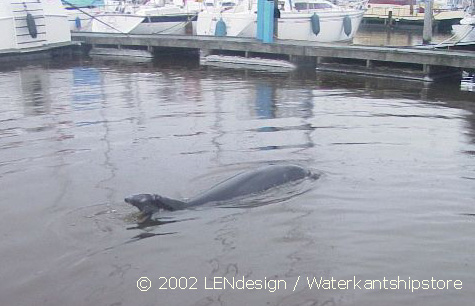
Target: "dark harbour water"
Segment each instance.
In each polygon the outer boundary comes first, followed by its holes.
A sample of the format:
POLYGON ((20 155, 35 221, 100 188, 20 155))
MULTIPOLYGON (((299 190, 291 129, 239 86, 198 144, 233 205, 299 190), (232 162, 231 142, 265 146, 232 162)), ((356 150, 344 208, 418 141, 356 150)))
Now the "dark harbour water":
MULTIPOLYGON (((305 72, 283 74, 200 67, 182 58, 147 64, 83 60, 0 69, 0 235, 0 305, 422 305, 472 305, 475 294, 475 93, 460 90, 460 84, 427 84, 397 80, 305 72), (133 229, 135 209, 124 204, 123 197, 140 192, 154 192, 174 198, 189 198, 235 173, 269 163, 296 163, 323 174, 306 193, 283 202, 251 208, 207 208, 163 213, 165 224, 145 229, 133 229), (308 289, 307 278, 342 281, 339 289, 308 289), (254 282, 246 289, 222 288, 224 278, 254 282), (432 289, 406 290, 402 280, 393 288, 398 278, 409 283, 409 279, 430 285, 432 289), (137 288, 137 279, 147 276, 153 285, 146 293, 137 288), (377 280, 388 288, 364 289, 365 280, 377 280), (358 288, 346 280, 362 280, 358 288), (173 289, 177 281, 184 289, 173 289)), ((272 198, 280 198, 285 189, 268 194, 272 198)))

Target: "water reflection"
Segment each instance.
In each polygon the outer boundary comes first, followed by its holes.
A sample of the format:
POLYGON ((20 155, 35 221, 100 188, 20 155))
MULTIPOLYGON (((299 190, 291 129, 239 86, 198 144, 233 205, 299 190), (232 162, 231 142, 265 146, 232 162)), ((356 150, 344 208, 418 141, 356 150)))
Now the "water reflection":
POLYGON ((270 119, 275 118, 275 87, 270 86, 270 84, 266 83, 257 83, 256 86, 256 101, 255 99, 256 107, 256 114, 258 118, 265 119, 270 119))
POLYGON ((464 72, 462 78, 460 87, 462 91, 464 91, 475 92, 475 73, 464 72))
POLYGON ((417 99, 427 104, 427 107, 436 107, 440 108, 440 112, 439 116, 443 117, 445 114, 444 110, 457 109, 461 110, 460 115, 466 121, 467 134, 470 138, 471 142, 475 143, 475 102, 475 92, 461 90, 460 83, 456 80, 443 83, 427 83, 385 78, 365 77, 364 78, 348 75, 336 75, 329 73, 319 73, 315 76, 320 86, 326 87, 343 87, 347 89, 353 89, 358 95, 362 94, 370 98, 383 99, 417 99))
POLYGON ((49 75, 44 73, 43 69, 21 69, 19 73, 23 98, 22 99, 24 107, 24 112, 25 116, 37 116, 49 113, 51 109, 51 102, 49 92, 49 75))
POLYGON ((99 108, 101 100, 102 95, 101 90, 101 78, 99 69, 88 67, 75 67, 72 69, 73 79, 73 84, 72 89, 73 89, 71 102, 74 109, 79 110, 90 110, 99 108))
MULTIPOLYGON (((460 91, 460 84, 425 84, 417 82, 326 73, 304 70, 286 74, 202 68, 185 64, 169 67, 165 63, 135 64, 84 61, 79 63, 57 63, 47 67, 29 67, 0 73, 0 141, 2 218, 0 231, 4 234, 1 275, 8 280, 0 290, 6 304, 35 304, 39 292, 49 297, 48 304, 60 304, 72 298, 80 304, 153 304, 159 299, 165 304, 185 304, 213 302, 233 305, 251 297, 255 305, 266 303, 276 305, 318 302, 313 291, 269 295, 262 292, 196 291, 194 296, 174 292, 142 294, 129 291, 138 273, 145 271, 155 275, 237 276, 250 275, 260 278, 274 276, 294 281, 299 274, 327 275, 345 279, 353 274, 375 279, 385 275, 432 276, 435 267, 441 267, 434 276, 449 279, 462 278, 467 286, 475 280, 466 267, 474 260, 464 246, 472 245, 474 161, 475 125, 474 92, 460 91), (146 229, 125 230, 135 223, 126 219, 134 211, 121 201, 125 195, 141 192, 154 192, 177 198, 191 196, 245 168, 281 161, 300 163, 323 172, 322 178, 305 193, 287 200, 291 190, 274 194, 285 203, 246 209, 225 209, 213 208, 181 211, 146 229), (23 87, 22 69, 43 71, 30 79, 31 86, 23 87), (36 132, 43 125, 51 128, 36 132), (41 99, 32 99, 41 92, 41 99)), ((317 295, 320 302, 369 305, 384 299, 388 305, 396 305, 408 296, 400 292, 327 292, 317 295)), ((441 291, 428 296, 411 295, 410 305, 442 305, 447 296, 441 291)), ((457 304, 465 305, 474 299, 469 289, 451 294, 457 304)))
POLYGON ((133 237, 130 242, 133 242, 153 237, 158 236, 168 235, 175 234, 174 232, 166 233, 157 233, 143 232, 133 237))
MULTIPOLYGON (((240 120, 254 118, 262 120, 262 126, 248 129, 263 132, 303 131, 306 141, 300 144, 275 144, 248 147, 252 150, 260 147, 264 150, 286 148, 304 148, 313 147, 310 135, 316 127, 304 120, 315 117, 313 99, 321 89, 327 97, 330 90, 335 90, 336 95, 348 94, 349 96, 362 95, 373 98, 388 98, 419 99, 428 103, 463 109, 467 111, 464 115, 467 121, 468 133, 473 139, 475 134, 475 125, 473 115, 473 105, 467 102, 474 100, 474 92, 469 90, 473 75, 467 73, 461 85, 456 82, 440 83, 435 84, 385 78, 365 77, 317 72, 308 68, 288 73, 272 73, 203 67, 186 64, 193 61, 190 57, 182 61, 175 60, 172 67, 176 71, 168 70, 170 63, 163 61, 138 65, 116 61, 94 61, 95 67, 84 66, 73 68, 72 105, 77 110, 96 109, 100 107, 104 100, 110 100, 104 96, 106 88, 112 84, 103 80, 100 70, 128 71, 123 75, 129 79, 120 81, 126 90, 121 90, 122 99, 128 103, 128 108, 137 110, 133 117, 139 127, 146 119, 147 115, 142 106, 147 97, 157 92, 159 96, 166 97, 169 102, 201 104, 208 90, 208 82, 204 83, 200 75, 205 74, 214 79, 214 86, 225 81, 240 80, 252 83, 254 88, 245 88, 239 98, 243 102, 233 111, 238 111, 236 115, 240 120), (281 126, 270 119, 299 117, 302 121, 298 124, 281 126), (157 64, 162 69, 158 75, 161 85, 153 87, 157 64), (188 71, 181 75, 180 70, 188 71)), ((25 114, 38 115, 48 113, 51 109, 51 98, 49 94, 49 77, 41 70, 28 69, 20 71, 25 110, 25 114)), ((220 117, 230 109, 225 106, 225 101, 234 101, 232 85, 218 88, 213 92, 215 104, 215 128, 217 132, 212 142, 216 148, 215 152, 219 155, 223 144, 219 139, 230 132, 220 117)), ((106 124, 105 116, 96 122, 106 124)))
MULTIPOLYGON (((219 79, 216 85, 219 89, 214 90, 215 111, 214 112, 216 136, 212 141, 216 148, 217 160, 222 159, 223 153, 232 152, 237 145, 242 152, 271 151, 291 151, 298 152, 314 146, 311 135, 313 129, 308 120, 313 117, 313 88, 304 89, 295 82, 291 74, 270 72, 259 72, 241 69, 231 70, 208 66, 205 69, 210 78, 219 79), (228 114, 235 114, 236 119, 231 119, 228 114), (223 87, 219 84, 228 84, 223 87)), ((202 92, 207 93, 207 84, 202 84, 202 92)), ((222 163, 235 166, 236 161, 222 163)), ((303 155, 297 158, 308 159, 303 155)))

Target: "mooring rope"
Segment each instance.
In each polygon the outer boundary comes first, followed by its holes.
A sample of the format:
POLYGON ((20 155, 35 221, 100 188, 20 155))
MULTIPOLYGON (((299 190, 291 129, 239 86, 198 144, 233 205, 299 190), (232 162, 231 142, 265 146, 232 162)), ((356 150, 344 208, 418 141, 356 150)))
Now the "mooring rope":
POLYGON ((128 33, 126 33, 105 22, 90 14, 73 4, 68 1, 64 0, 61 1, 63 2, 75 9, 76 9, 88 16, 109 27, 119 32, 119 33, 128 35, 128 33))
MULTIPOLYGON (((459 40, 452 44, 454 45, 454 46, 458 44, 470 34, 475 28, 473 25, 472 27, 468 29, 469 30, 463 35, 462 36, 459 40)), ((433 46, 433 48, 436 48, 441 46, 445 44, 453 39, 458 35, 456 33, 449 38, 443 41, 438 44, 433 46)))
POLYGON ((188 20, 182 22, 174 25, 166 29, 160 31, 154 32, 151 33, 154 34, 160 34, 164 32, 168 31, 176 27, 181 26, 185 27, 187 25, 191 22, 192 22, 194 18, 199 14, 197 13, 193 15, 188 17, 188 20))

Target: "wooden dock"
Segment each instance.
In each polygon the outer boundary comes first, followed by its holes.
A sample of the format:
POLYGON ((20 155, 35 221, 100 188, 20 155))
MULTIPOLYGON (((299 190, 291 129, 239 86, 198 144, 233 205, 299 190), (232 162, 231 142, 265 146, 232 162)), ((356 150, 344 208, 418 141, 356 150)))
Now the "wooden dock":
POLYGON ((200 36, 174 35, 135 35, 100 33, 74 32, 72 36, 73 40, 87 46, 94 46, 120 48, 144 48, 151 51, 171 49, 198 50, 203 54, 217 54, 229 52, 237 53, 247 57, 252 56, 276 56, 285 57, 293 63, 309 65, 321 70, 330 70, 384 76, 389 76, 431 81, 437 78, 452 75, 459 72, 463 69, 475 70, 475 51, 460 51, 410 47, 386 47, 340 44, 328 44, 300 41, 278 40, 270 44, 266 44, 251 38, 200 36))

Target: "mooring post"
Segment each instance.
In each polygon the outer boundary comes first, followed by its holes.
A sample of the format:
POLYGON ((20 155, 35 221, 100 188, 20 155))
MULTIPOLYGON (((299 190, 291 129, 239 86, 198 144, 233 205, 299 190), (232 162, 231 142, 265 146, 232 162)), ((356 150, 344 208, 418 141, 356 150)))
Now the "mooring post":
POLYGON ((370 60, 366 60, 366 68, 370 69, 371 68, 373 67, 373 62, 370 60))
POLYGON ((393 12, 391 11, 389 11, 388 14, 387 23, 387 27, 391 27, 392 25, 392 16, 393 12))
POLYGON ((265 0, 264 3, 264 16, 263 20, 264 23, 263 28, 263 43, 272 43, 274 38, 274 2, 272 1, 265 0))
POLYGON ((427 64, 423 64, 423 72, 425 75, 425 77, 428 77, 431 73, 431 66, 427 64))
POLYGON ((256 38, 259 40, 263 40, 264 32, 264 9, 265 1, 267 0, 258 0, 257 17, 257 27, 256 38))
POLYGON ((279 3, 278 0, 274 0, 274 28, 273 30, 275 39, 276 38, 278 38, 278 20, 280 17, 279 3))
POLYGON ((428 44, 431 42, 432 38, 432 28, 433 8, 433 0, 426 0, 425 3, 424 17, 423 36, 423 44, 428 44))

